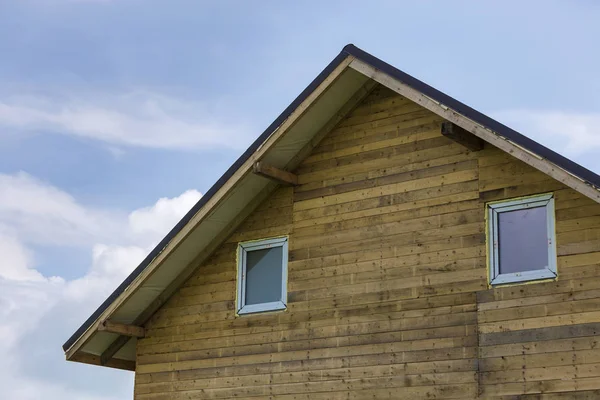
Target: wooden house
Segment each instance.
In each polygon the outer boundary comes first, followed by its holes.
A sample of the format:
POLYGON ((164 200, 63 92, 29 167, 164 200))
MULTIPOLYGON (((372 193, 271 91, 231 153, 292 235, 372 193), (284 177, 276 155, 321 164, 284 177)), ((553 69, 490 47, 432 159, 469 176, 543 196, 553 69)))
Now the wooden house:
POLYGON ((135 371, 135 400, 191 399, 313 400, 404 399, 600 399, 600 176, 363 51, 349 44, 264 132, 150 254, 64 345, 67 360, 135 371))

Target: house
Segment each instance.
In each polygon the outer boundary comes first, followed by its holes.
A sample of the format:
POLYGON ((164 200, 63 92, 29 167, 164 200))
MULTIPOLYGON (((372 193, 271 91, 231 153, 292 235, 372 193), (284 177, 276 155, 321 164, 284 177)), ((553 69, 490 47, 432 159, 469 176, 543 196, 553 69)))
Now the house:
POLYGON ((63 346, 68 360, 135 371, 135 399, 330 399, 600 399, 600 176, 349 44, 265 131, 118 288, 63 346))

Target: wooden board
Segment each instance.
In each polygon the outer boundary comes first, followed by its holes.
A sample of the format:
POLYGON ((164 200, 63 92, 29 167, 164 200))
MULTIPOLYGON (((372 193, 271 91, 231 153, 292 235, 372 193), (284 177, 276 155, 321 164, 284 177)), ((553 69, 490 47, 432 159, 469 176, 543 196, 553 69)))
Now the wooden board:
POLYGON ((600 366, 600 205, 490 145, 474 153, 440 134, 440 117, 380 86, 331 131, 295 171, 299 186, 279 188, 213 253, 146 325, 146 337, 137 341, 136 399, 241 398, 258 399, 436 399, 515 398, 521 395, 552 399, 597 395, 600 366), (549 192, 555 193, 559 280, 552 282, 488 289, 485 240, 485 201, 549 192), (289 235, 288 308, 282 312, 237 317, 235 313, 237 242, 289 235))

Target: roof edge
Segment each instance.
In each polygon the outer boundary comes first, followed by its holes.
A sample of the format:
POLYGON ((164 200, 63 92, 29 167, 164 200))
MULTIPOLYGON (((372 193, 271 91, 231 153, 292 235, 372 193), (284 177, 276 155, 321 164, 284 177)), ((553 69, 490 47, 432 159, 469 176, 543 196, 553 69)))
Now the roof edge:
POLYGON ((351 55, 347 49, 351 45, 347 45, 342 50, 292 102, 258 137, 249 147, 227 170, 156 246, 144 259, 75 332, 69 337, 62 347, 66 353, 101 315, 117 297, 121 295, 137 277, 167 246, 172 240, 194 216, 217 192, 257 149, 258 150, 265 142, 292 113, 333 71, 345 58, 351 55))
POLYGON ((62 346, 64 351, 68 351, 102 314, 131 284, 169 244, 173 239, 190 221, 232 176, 265 142, 292 113, 331 73, 346 57, 352 56, 391 76, 418 91, 516 144, 542 157, 571 174, 596 188, 600 188, 600 176, 580 165, 491 118, 375 57, 352 44, 347 44, 342 50, 267 128, 215 183, 205 194, 130 274, 72 335, 62 346))
POLYGON ((379 70, 399 80, 407 85, 446 106, 528 150, 546 159, 593 186, 600 188, 600 176, 597 174, 507 126, 453 98, 370 54, 352 44, 348 44, 342 50, 379 70))

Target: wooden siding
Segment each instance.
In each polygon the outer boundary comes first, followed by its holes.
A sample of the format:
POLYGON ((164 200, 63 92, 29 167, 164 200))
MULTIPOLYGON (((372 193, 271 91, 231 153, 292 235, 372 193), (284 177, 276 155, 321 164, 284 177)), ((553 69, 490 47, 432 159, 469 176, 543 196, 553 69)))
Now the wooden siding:
POLYGON ((553 191, 556 198, 556 220, 558 280, 554 282, 525 284, 478 292, 478 312, 480 387, 483 398, 514 399, 599 399, 600 393, 600 205, 491 147, 480 153, 479 166, 481 198, 487 201, 553 191))
POLYGON ((295 188, 280 188, 262 204, 147 324, 146 338, 138 340, 135 399, 241 398, 290 400, 325 399, 472 399, 476 398, 523 399, 600 398, 600 206, 491 146, 474 153, 440 135, 440 118, 380 86, 330 133, 296 171, 300 185, 295 188), (484 202, 551 191, 556 195, 559 281, 487 290, 484 202), (288 310, 262 315, 235 316, 236 247, 237 242, 289 234, 288 310))

